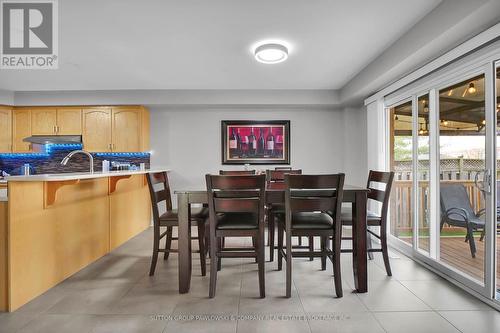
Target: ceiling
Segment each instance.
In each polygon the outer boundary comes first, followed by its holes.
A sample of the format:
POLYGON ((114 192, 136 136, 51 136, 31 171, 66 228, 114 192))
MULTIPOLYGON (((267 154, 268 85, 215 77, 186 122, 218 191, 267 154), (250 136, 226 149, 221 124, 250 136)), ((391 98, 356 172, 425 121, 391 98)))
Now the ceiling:
POLYGON ((59 70, 0 70, 0 89, 15 91, 64 90, 172 89, 339 89, 441 2, 438 0, 349 0, 312 1, 286 0, 263 0, 161 1, 103 0, 69 1, 59 1, 59 70), (260 64, 253 59, 251 48, 256 41, 281 38, 290 44, 290 57, 286 62, 274 65, 260 64))

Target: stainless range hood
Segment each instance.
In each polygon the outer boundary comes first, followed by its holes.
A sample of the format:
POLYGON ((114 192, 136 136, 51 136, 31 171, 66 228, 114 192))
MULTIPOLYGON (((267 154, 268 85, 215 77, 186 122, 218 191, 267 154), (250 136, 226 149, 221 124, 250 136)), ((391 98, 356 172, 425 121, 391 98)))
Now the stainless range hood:
POLYGON ((82 143, 82 136, 80 135, 35 135, 23 139, 23 141, 35 144, 43 145, 48 144, 73 144, 82 143))

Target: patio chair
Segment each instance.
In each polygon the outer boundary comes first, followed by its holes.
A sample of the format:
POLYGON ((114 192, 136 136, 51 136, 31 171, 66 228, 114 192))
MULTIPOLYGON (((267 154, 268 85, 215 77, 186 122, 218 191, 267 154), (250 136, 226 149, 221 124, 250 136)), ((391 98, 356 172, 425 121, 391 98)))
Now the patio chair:
POLYGON ((461 227, 466 229, 466 236, 465 241, 469 243, 471 254, 474 259, 475 257, 476 250, 475 241, 473 235, 473 231, 484 231, 485 225, 485 221, 480 218, 484 211, 474 212, 470 202, 470 200, 464 185, 460 184, 441 184, 440 189, 441 215, 441 225, 440 223, 441 231, 445 223, 451 226, 461 227))

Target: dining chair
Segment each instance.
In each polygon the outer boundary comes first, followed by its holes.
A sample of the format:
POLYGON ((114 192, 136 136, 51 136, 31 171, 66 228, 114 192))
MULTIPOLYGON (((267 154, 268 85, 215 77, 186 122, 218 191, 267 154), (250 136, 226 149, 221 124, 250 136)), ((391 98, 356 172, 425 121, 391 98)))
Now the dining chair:
POLYGON ((278 230, 278 270, 282 270, 282 262, 284 257, 286 262, 286 298, 291 297, 292 272, 292 257, 321 257, 321 269, 326 271, 326 263, 327 257, 332 261, 335 287, 337 297, 343 297, 341 274, 340 258, 341 240, 341 224, 340 215, 343 196, 344 174, 330 174, 326 175, 285 175, 286 188, 285 193, 285 214, 277 214, 278 230), (321 237, 321 247, 320 251, 309 250, 293 251, 291 243, 292 236, 304 236, 321 237), (283 245, 283 239, 286 234, 285 249, 283 245), (329 239, 333 239, 332 245, 329 239))
MULTIPOLYGON (((392 276, 388 253, 387 238, 387 221, 389 200, 394 176, 394 172, 383 172, 370 170, 367 183, 367 188, 369 191, 367 195, 368 200, 366 204, 375 203, 372 207, 379 206, 381 211, 375 212, 372 210, 367 210, 367 251, 370 259, 373 259, 373 252, 382 252, 386 272, 388 276, 392 276), (374 249, 372 246, 372 236, 378 238, 381 243, 381 249, 374 249), (379 227, 379 234, 375 233, 370 227, 379 227)), ((351 209, 343 209, 341 214, 342 226, 352 226, 353 220, 351 209)), ((352 253, 352 248, 350 249, 342 249, 342 252, 347 252, 352 253)), ((342 237, 343 240, 352 240, 352 237, 342 237)))
POLYGON ((209 217, 210 257, 210 278, 209 297, 214 298, 216 290, 217 271, 221 269, 221 258, 256 258, 258 265, 260 297, 265 298, 265 287, 264 224, 265 184, 265 175, 257 175, 229 176, 223 175, 206 175, 206 182, 208 195, 209 217), (221 246, 222 237, 251 237, 255 242, 251 248, 225 248, 221 246))
MULTIPOLYGON (((219 170, 219 175, 228 175, 235 176, 250 175, 254 175, 256 174, 256 170, 219 170)), ((224 246, 225 248, 225 238, 222 238, 221 243, 223 248, 224 246)))
MULTIPOLYGON (((267 211, 268 221, 268 242, 270 249, 270 261, 273 262, 274 261, 275 239, 275 214, 283 214, 285 209, 284 205, 275 204, 268 207, 267 211)), ((268 184, 273 183, 284 183, 284 178, 286 174, 302 174, 302 169, 291 170, 293 169, 278 169, 278 167, 274 170, 266 170, 266 181, 268 184)), ((298 244, 297 248, 302 248, 302 237, 298 237, 298 244)), ((313 244, 312 238, 310 238, 308 246, 310 250, 312 250, 313 244)), ((312 256, 309 260, 313 260, 312 256)))
MULTIPOLYGON (((179 226, 177 210, 172 209, 172 203, 171 192, 167 172, 147 173, 147 179, 151 200, 153 216, 153 252, 149 275, 154 275, 159 252, 164 252, 164 260, 168 260, 170 252, 171 254, 179 251, 171 248, 172 240, 178 240, 178 238, 173 236, 173 229, 179 226), (165 247, 160 249, 160 241, 165 237, 165 247), (164 212, 160 214, 162 204, 164 212), (160 232, 164 227, 167 231, 160 232)), ((208 208, 201 207, 195 208, 190 208, 191 224, 197 226, 198 236, 191 239, 198 239, 199 251, 194 251, 200 254, 200 260, 202 277, 206 275, 205 225, 205 221, 208 216, 208 208)))
POLYGON ((485 210, 474 211, 469 196, 465 187, 463 184, 445 183, 440 183, 440 198, 441 216, 440 229, 443 229, 444 224, 448 224, 450 226, 465 228, 466 232, 465 242, 469 243, 470 250, 472 258, 476 258, 476 246, 474 238, 474 231, 482 231, 480 241, 482 241, 484 237, 485 223, 485 210))

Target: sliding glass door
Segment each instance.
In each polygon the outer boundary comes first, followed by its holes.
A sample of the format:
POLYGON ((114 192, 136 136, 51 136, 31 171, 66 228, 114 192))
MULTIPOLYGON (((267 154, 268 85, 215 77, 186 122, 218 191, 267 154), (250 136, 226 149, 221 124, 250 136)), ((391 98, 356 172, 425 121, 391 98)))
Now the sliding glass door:
POLYGON ((486 160, 485 75, 481 74, 445 87, 439 90, 439 185, 440 211, 441 215, 440 224, 439 253, 439 260, 453 269, 465 275, 479 284, 483 285, 485 276, 485 251, 484 232, 486 223, 485 210, 485 192, 483 180, 485 176, 486 160))
POLYGON ((500 126, 496 110, 500 111, 500 64, 495 66, 490 62, 482 65, 455 72, 451 75, 436 78, 427 85, 423 84, 417 85, 414 92, 409 89, 399 95, 395 94, 386 100, 386 108, 388 135, 388 167, 396 173, 390 203, 390 241, 394 245, 486 297, 500 300, 500 226, 497 230, 497 212, 500 217, 500 186, 494 186, 496 180, 500 181, 500 126))

